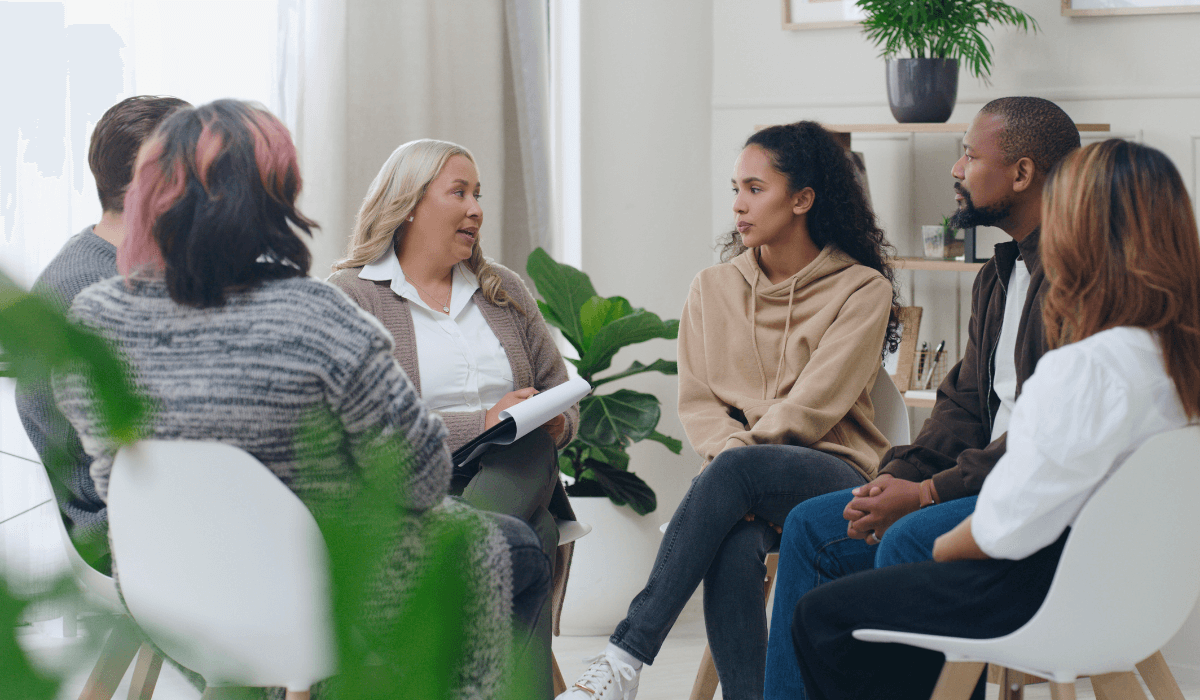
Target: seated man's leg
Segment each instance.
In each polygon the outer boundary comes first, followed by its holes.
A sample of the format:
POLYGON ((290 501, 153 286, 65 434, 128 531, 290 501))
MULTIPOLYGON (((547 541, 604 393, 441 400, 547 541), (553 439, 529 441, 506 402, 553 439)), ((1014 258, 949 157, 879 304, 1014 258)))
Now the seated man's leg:
MULTIPOLYGON (((904 645, 861 642, 852 637, 853 630, 870 628, 983 639, 1006 635, 1021 627, 1037 612, 1049 589, 1067 536, 1065 532, 1057 541, 1022 561, 992 560, 939 563, 930 561, 879 568, 847 577, 814 590, 801 600, 795 611, 792 632, 809 699, 859 698, 924 700, 929 697, 944 661, 943 654, 904 645)), ((983 698, 982 678, 974 697, 983 698)))
POLYGON ((952 529, 973 513, 978 496, 971 496, 927 507, 904 516, 887 530, 878 546, 873 565, 877 568, 903 563, 912 563, 931 560, 934 540, 952 529))
POLYGON ((779 564, 774 590, 775 599, 768 642, 765 690, 766 700, 804 698, 803 682, 793 648, 791 628, 793 610, 804 594, 821 584, 873 566, 875 550, 864 542, 847 537, 847 522, 843 517, 843 510, 853 497, 851 488, 808 499, 793 509, 785 521, 780 548, 779 564))

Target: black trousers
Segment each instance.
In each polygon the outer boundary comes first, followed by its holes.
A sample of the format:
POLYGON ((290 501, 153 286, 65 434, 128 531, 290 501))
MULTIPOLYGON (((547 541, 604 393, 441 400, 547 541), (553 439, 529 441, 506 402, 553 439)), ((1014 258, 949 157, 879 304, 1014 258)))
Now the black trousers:
MULTIPOLYGON (((816 587, 801 599, 794 614, 792 631, 797 655, 809 700, 883 699, 928 700, 945 661, 942 653, 903 645, 861 642, 851 636, 855 629, 878 629, 981 639, 992 638, 1013 632, 1031 619, 1046 597, 1069 531, 1052 544, 1021 561, 1001 560, 911 563, 863 572, 816 587)), ((982 677, 973 697, 983 699, 982 677)))

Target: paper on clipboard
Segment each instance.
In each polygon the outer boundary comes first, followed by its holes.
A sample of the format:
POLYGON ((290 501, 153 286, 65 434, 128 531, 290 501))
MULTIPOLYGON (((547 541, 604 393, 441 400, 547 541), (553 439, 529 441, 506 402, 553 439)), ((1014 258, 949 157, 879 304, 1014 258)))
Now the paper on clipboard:
POLYGON ((500 422, 454 453, 453 460, 456 466, 469 462, 484 452, 490 444, 506 445, 511 444, 566 410, 590 392, 592 386, 586 381, 578 376, 564 383, 539 393, 504 410, 499 413, 500 422))

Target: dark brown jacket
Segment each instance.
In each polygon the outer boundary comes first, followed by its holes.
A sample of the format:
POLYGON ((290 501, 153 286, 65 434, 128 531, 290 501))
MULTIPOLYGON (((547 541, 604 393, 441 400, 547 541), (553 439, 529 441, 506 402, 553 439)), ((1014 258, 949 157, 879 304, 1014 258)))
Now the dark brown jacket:
POLYGON ((1038 252, 1039 230, 1035 230, 1021 242, 1010 241, 997 245, 993 258, 984 265, 974 282, 967 348, 963 358, 949 373, 938 389, 936 402, 931 415, 912 444, 891 448, 882 458, 880 472, 911 481, 933 478, 935 488, 942 502, 978 494, 987 475, 1006 450, 1006 433, 990 442, 993 422, 1001 400, 993 390, 996 351, 1004 317, 1008 283, 1018 255, 1023 258, 1030 273, 1030 284, 1021 317, 1016 344, 1017 396, 1047 349, 1041 309, 1043 298, 1050 285, 1045 279, 1038 252))

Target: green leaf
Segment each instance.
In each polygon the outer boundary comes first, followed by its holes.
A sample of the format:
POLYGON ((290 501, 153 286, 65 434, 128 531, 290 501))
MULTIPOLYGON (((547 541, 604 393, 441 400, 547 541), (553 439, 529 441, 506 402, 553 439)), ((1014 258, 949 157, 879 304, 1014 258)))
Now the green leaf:
POLYGON ((619 297, 602 298, 598 296, 594 296, 585 302, 580 309, 580 318, 582 330, 582 342, 584 353, 590 347, 593 339, 606 325, 633 313, 634 309, 626 299, 619 297))
POLYGON ((622 372, 597 379, 593 379, 591 383, 593 389, 604 383, 646 372, 653 371, 658 371, 668 375, 677 375, 677 362, 659 359, 649 365, 645 365, 637 361, 633 362, 629 369, 622 372))
POLYGON ((567 339, 582 356, 583 334, 580 318, 580 309, 586 301, 597 295, 591 282, 587 275, 571 266, 555 262, 542 248, 536 248, 529 256, 526 270, 546 304, 539 304, 539 309, 549 308, 551 314, 542 313, 548 323, 559 328, 567 339))
POLYGON ((683 445, 681 441, 679 440, 654 431, 646 439, 658 442, 662 444, 675 454, 681 454, 683 445))
POLYGON ((605 463, 616 469, 623 471, 627 471, 629 466, 630 458, 624 447, 615 445, 589 445, 586 449, 586 455, 584 461, 591 460, 605 463))
POLYGON ((59 682, 39 672, 29 661, 24 651, 17 642, 16 633, 17 624, 24 609, 29 603, 18 599, 10 593, 3 579, 0 577, 0 676, 3 680, 0 684, 0 700, 51 700, 58 695, 59 682))
POLYGON ((587 443, 598 446, 616 445, 623 446, 645 439, 654 432, 661 415, 661 407, 658 399, 653 395, 622 389, 611 394, 588 396, 581 400, 579 436, 587 443))
POLYGON ((587 465, 605 493, 617 505, 627 505, 640 515, 645 515, 655 510, 657 506, 656 497, 652 489, 641 478, 630 472, 617 470, 599 462, 589 461, 587 465))
POLYGON ((623 347, 656 338, 675 339, 678 334, 678 320, 663 321, 656 314, 639 309, 633 313, 617 319, 601 328, 592 340, 587 352, 581 354, 579 371, 582 376, 589 379, 593 375, 610 367, 613 357, 623 347))

